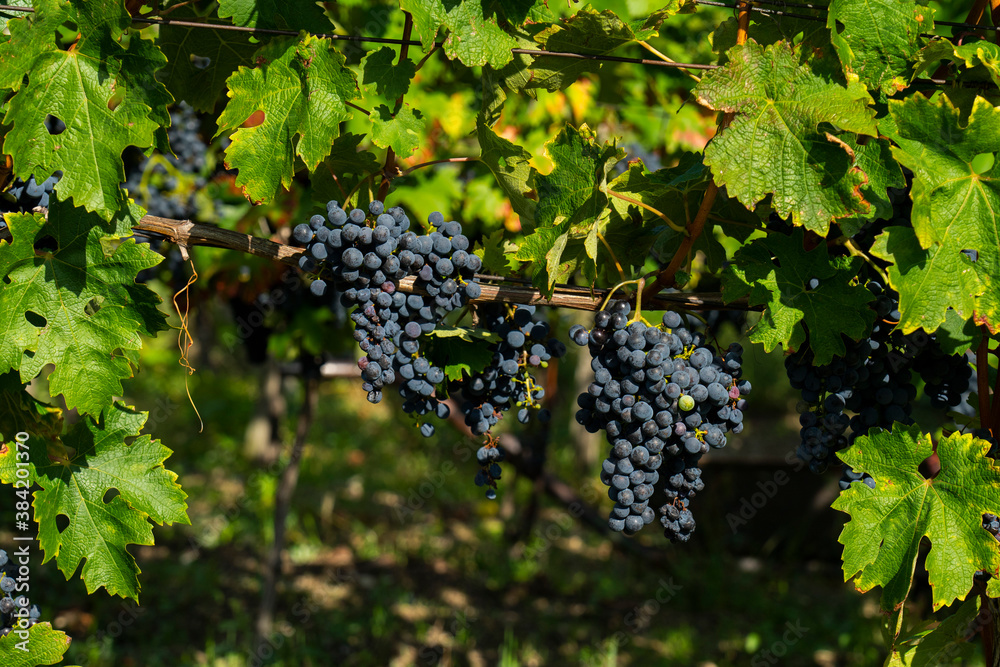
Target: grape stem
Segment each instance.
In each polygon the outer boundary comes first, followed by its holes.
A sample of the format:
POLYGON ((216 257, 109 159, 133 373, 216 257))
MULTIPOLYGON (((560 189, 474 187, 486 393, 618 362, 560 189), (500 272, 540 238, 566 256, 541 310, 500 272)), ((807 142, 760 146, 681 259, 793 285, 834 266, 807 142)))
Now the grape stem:
POLYGON ((660 211, 653 207, 646 204, 641 201, 614 191, 605 186, 601 189, 606 195, 620 199, 644 209, 658 216, 673 230, 689 236, 688 230, 684 227, 673 222, 670 218, 660 211))
POLYGON ((345 105, 355 109, 363 113, 367 116, 370 116, 371 112, 349 101, 344 101, 345 105))
POLYGON ((623 281, 628 280, 622 266, 612 249, 600 232, 598 232, 597 235, 598 239, 602 242, 612 259, 623 281))
POLYGON ((599 310, 605 310, 608 304, 613 296, 617 290, 626 285, 631 284, 638 284, 640 280, 644 281, 644 279, 639 279, 637 280, 627 280, 620 283, 614 286, 606 296, 601 304, 599 310))
MULTIPOLYGON (((665 55, 645 41, 641 40, 637 42, 644 48, 665 62, 673 64, 677 64, 677 62, 665 55)), ((695 81, 700 82, 701 78, 682 66, 678 66, 682 71, 695 81)))
POLYGON ((436 164, 445 163, 472 162, 477 161, 481 158, 473 156, 467 157, 457 157, 441 159, 424 162, 408 168, 402 171, 398 176, 405 176, 420 168, 436 164))
POLYGON ((889 279, 885 271, 875 264, 873 260, 866 254, 855 246, 850 239, 844 241, 843 246, 853 256, 859 257, 869 265, 879 276, 882 280, 884 285, 889 286, 889 279))
MULTIPOLYGON (((718 187, 713 177, 709 184, 695 218, 688 227, 689 235, 684 238, 671 260, 670 264, 658 274, 656 278, 646 290, 646 298, 656 295, 661 289, 674 285, 676 273, 684 262, 686 257, 702 232, 704 226, 718 193, 718 187)), ((746 42, 750 19, 750 3, 740 0, 738 4, 738 26, 736 42, 740 46, 746 42)), ((735 117, 735 112, 728 112, 723 114, 719 124, 719 133, 727 128, 735 117)))

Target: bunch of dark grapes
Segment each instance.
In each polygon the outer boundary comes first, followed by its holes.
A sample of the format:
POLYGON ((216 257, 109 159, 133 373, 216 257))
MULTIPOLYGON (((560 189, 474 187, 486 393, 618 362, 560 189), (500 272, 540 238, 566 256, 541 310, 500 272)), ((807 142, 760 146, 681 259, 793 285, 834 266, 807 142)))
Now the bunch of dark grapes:
MULTIPOLYGON (((355 208, 347 212, 335 200, 327 204, 327 216, 314 215, 308 224, 296 225, 292 237, 307 248, 298 262, 301 269, 318 275, 309 288, 314 294, 323 295, 331 284, 342 292, 341 303, 354 309, 350 316, 355 326, 354 336, 365 355, 359 362, 364 387, 371 402, 380 402, 384 386, 398 380, 404 411, 422 418, 431 415, 444 419, 450 411, 435 395, 445 379, 444 371, 421 354, 420 337, 433 331, 444 316, 482 293, 473 276, 481 267, 481 259, 468 252, 469 241, 458 222, 446 222, 440 213, 431 214, 428 221, 438 229, 424 236, 408 231, 411 223, 401 208, 385 209, 382 201, 372 200, 367 211, 355 208), (417 287, 427 294, 404 294, 398 290, 399 280, 406 275, 415 275, 417 287)), ((424 420, 419 427, 425 437, 434 434, 434 425, 424 420)))
MULTIPOLYGON (((489 306, 480 308, 479 313, 488 330, 498 335, 502 340, 489 346, 492 357, 486 368, 451 384, 451 393, 461 400, 460 407, 466 423, 474 435, 487 435, 507 411, 515 408, 519 422, 528 423, 532 411, 537 410, 539 421, 546 422, 550 416, 548 410, 540 407, 540 402, 544 397, 544 389, 537 385, 530 369, 545 366, 551 359, 563 357, 567 348, 559 341, 549 337, 550 327, 547 322, 534 320, 535 307, 531 306, 489 306)), ((494 445, 486 445, 478 451, 477 458, 481 468, 475 479, 477 486, 487 486, 487 498, 495 497, 496 482, 500 477, 501 470, 498 464, 504 453, 494 445)))
MULTIPOLYGON (((563 357, 567 348, 559 341, 549 337, 550 327, 546 321, 534 321, 535 306, 518 306, 512 310, 505 305, 479 309, 480 316, 487 329, 501 337, 500 342, 491 345, 492 359, 487 367, 452 387, 466 398, 461 404, 466 423, 475 435, 486 434, 498 422, 504 412, 516 406, 518 422, 525 423, 529 422, 531 410, 539 409, 545 390, 536 384, 529 370, 546 365, 550 359, 563 357)), ((549 418, 548 410, 540 409, 538 415, 540 420, 545 421, 549 418)))
POLYGON ((167 132, 170 147, 174 154, 151 160, 137 151, 131 152, 126 158, 126 179, 124 186, 132 197, 145 208, 150 215, 176 219, 193 219, 197 215, 196 192, 206 185, 206 181, 202 174, 205 164, 205 157, 208 147, 199 134, 200 122, 194 109, 182 101, 171 113, 171 125, 167 132))
MULTIPOLYGON (((804 348, 785 360, 790 384, 801 392, 803 407, 800 417, 801 439, 797 454, 814 472, 821 473, 836 461, 835 452, 846 448, 859 436, 868 434, 874 429, 891 429, 894 423, 912 424, 912 406, 917 394, 912 371, 919 371, 927 383, 927 392, 936 408, 957 404, 968 387, 971 367, 963 355, 945 355, 934 337, 921 333, 905 336, 894 325, 900 318, 898 295, 872 279, 866 286, 876 298, 873 307, 876 317, 871 333, 859 342, 844 338, 846 352, 823 366, 814 365, 812 350, 804 348)), ((842 491, 854 482, 863 482, 874 489, 875 482, 867 475, 845 468, 840 484, 842 491)))
POLYGON ((616 502, 609 519, 610 529, 632 535, 657 517, 649 502, 658 483, 669 501, 659 509, 666 538, 676 542, 687 542, 696 525, 689 506, 691 498, 704 489, 699 460, 709 448, 720 448, 726 445, 726 432, 741 432, 745 402, 741 397, 752 389, 748 381, 740 381, 742 348, 734 343, 722 357, 707 347, 702 334, 689 332, 678 313, 668 312, 663 316, 662 327, 653 327, 640 320, 629 322, 630 304, 616 301, 611 307, 596 314, 594 328, 588 331, 579 324, 570 329, 570 337, 576 344, 590 347, 595 380, 578 399, 577 420, 591 432, 603 431, 611 448, 601 473, 601 481, 609 487, 609 497, 616 502))
POLYGON ((17 584, 14 578, 8 575, 13 574, 13 568, 5 551, 0 549, 0 638, 5 637, 16 630, 26 630, 40 621, 40 611, 37 605, 28 606, 28 600, 25 596, 13 597, 17 584), (5 570, 11 570, 10 574, 5 570))

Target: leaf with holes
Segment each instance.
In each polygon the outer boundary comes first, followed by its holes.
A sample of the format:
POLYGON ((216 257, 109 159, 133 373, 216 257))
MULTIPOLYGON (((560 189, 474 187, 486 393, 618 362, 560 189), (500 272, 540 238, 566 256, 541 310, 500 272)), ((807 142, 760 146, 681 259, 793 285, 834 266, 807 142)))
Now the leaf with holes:
POLYGON ((874 312, 866 305, 875 298, 865 287, 853 281, 860 269, 860 259, 831 258, 824 243, 806 252, 803 246, 804 231, 797 228, 791 236, 772 234, 756 240, 740 249, 723 275, 723 298, 728 302, 747 295, 749 306, 766 305, 763 316, 750 332, 751 341, 763 344, 767 352, 779 344, 794 349, 806 338, 806 328, 816 364, 825 364, 847 352, 841 334, 859 340, 873 323, 874 312), (812 279, 818 279, 819 285, 811 290, 807 287, 812 279))
POLYGON ((383 148, 392 148, 398 157, 408 157, 418 148, 422 139, 421 133, 425 124, 419 111, 412 110, 408 104, 404 104, 394 115, 386 105, 380 105, 371 111, 372 128, 371 137, 374 144, 383 148))
POLYGON ((141 348, 141 335, 151 336, 167 328, 164 314, 156 308, 161 299, 145 285, 134 283, 138 271, 156 265, 163 257, 133 240, 125 240, 112 250, 106 250, 103 241, 110 237, 126 238, 142 213, 137 206, 108 224, 64 202, 52 200, 47 224, 41 215, 10 214, 6 217, 14 243, 0 242, 0 279, 5 283, 0 295, 0 372, 15 368, 25 384, 38 375, 46 364, 55 364, 49 379, 51 395, 62 394, 69 407, 95 415, 124 392, 120 381, 133 375, 128 356, 141 348))
MULTIPOLYGON (((247 33, 219 30, 206 30, 188 26, 169 24, 160 27, 159 46, 169 61, 161 71, 159 77, 175 98, 185 101, 197 110, 209 112, 213 111, 220 95, 226 90, 226 80, 241 66, 248 66, 252 63, 251 58, 258 45, 251 44, 247 33)), ((181 7, 170 14, 173 19, 197 20, 202 17, 189 7, 181 7)))
POLYGON ((61 662, 72 641, 70 637, 61 631, 54 630, 48 621, 31 626, 27 631, 29 637, 23 638, 16 632, 0 638, 0 663, 7 667, 34 667, 42 665, 54 665, 61 662))
MULTIPOLYGON (((140 433, 148 415, 116 402, 104 410, 97 420, 87 416, 72 427, 61 440, 70 453, 67 458, 51 457, 46 442, 39 438, 30 438, 28 444, 30 481, 42 487, 34 493, 34 519, 38 524, 39 545, 45 553, 43 563, 53 559, 68 580, 86 559, 81 575, 90 594, 102 586, 111 594, 138 599, 140 570, 127 548, 129 544, 153 545, 152 521, 159 525, 177 523, 188 524, 186 495, 176 481, 177 475, 164 467, 164 462, 172 452, 160 442, 140 433), (60 515, 69 521, 62 531, 58 525, 60 515)), ((0 481, 11 485, 17 477, 16 449, 8 446, 0 454, 0 481)))
MULTIPOLYGON (((165 105, 171 98, 162 85, 152 79, 151 73, 164 64, 163 55, 151 44, 132 43, 127 52, 116 39, 131 22, 121 2, 63 3, 47 0, 39 9, 38 24, 20 24, 18 30, 40 29, 38 44, 46 44, 44 49, 25 49, 26 56, 18 58, 17 82, 26 73, 27 81, 9 101, 3 123, 12 126, 5 137, 3 151, 13 157, 14 173, 25 181, 32 175, 41 181, 57 170, 64 172, 57 189, 63 199, 70 198, 78 205, 100 214, 106 221, 127 204, 126 194, 119 185, 125 179, 121 152, 128 146, 151 147, 158 124, 168 117, 165 105), (72 20, 81 34, 73 49, 61 50, 45 33, 55 28, 45 17, 51 11, 54 21, 72 20), (50 114, 65 122, 66 129, 56 136, 49 133, 45 121, 50 114)), ((0 58, 9 63, 12 56, 9 50, 0 58)), ((6 44, 9 49, 17 48, 13 41, 6 44)))
POLYGON ((935 450, 930 435, 922 433, 919 427, 896 424, 890 432, 879 431, 856 439, 852 447, 837 454, 852 469, 868 474, 876 481, 874 490, 865 484, 853 484, 834 501, 833 508, 851 515, 838 540, 844 545, 843 566, 845 581, 854 577, 857 590, 864 592, 876 586, 882 586, 882 608, 893 611, 905 601, 911 586, 921 542, 925 537, 931 542, 926 561, 935 610, 965 598, 973 586, 975 572, 984 571, 993 575, 987 590, 991 598, 1000 594, 1000 550, 994 537, 981 526, 983 513, 1000 514, 1000 470, 988 456, 989 442, 958 433, 940 439, 935 450), (940 472, 932 479, 924 478, 917 467, 935 451, 941 463, 940 472))
MULTIPOLYGON (((279 0, 220 0, 218 14, 221 18, 232 18, 234 25, 256 28, 269 29, 305 30, 315 33, 329 32, 332 25, 325 15, 321 5, 311 0, 299 0, 290 2, 279 0)), ((257 35, 261 38, 266 39, 265 35, 257 35)))
POLYGON ((357 85, 353 73, 345 65, 344 57, 333 50, 332 41, 307 35, 299 39, 276 40, 258 52, 258 66, 253 68, 241 67, 227 82, 231 99, 219 117, 217 135, 227 130, 236 130, 226 151, 226 167, 239 169, 236 182, 253 202, 267 201, 276 195, 280 187, 289 187, 293 175, 295 157, 300 158, 311 172, 330 152, 334 141, 340 134, 340 123, 350 116, 346 103, 357 96, 357 85))
POLYGON ((705 75, 694 91, 699 103, 713 109, 737 114, 731 125, 714 138, 705 150, 705 163, 710 166, 717 182, 749 208, 771 193, 774 209, 783 217, 791 217, 793 223, 825 235, 832 221, 868 212, 870 205, 859 193, 867 178, 854 163, 855 155, 846 143, 820 125, 873 137, 877 133, 868 93, 856 80, 845 87, 832 83, 797 61, 797 52, 781 41, 765 48, 751 41, 728 50, 729 63, 705 75))
POLYGON ((1000 164, 995 164, 983 173, 977 173, 972 163, 978 154, 1000 152, 1000 110, 983 98, 976 98, 967 122, 946 96, 937 96, 932 100, 918 94, 903 101, 891 101, 889 109, 897 129, 895 159, 913 171, 911 227, 889 227, 877 240, 872 253, 893 263, 888 270, 891 285, 900 295, 901 327, 906 334, 919 328, 931 333, 943 323, 947 309, 952 308, 963 319, 974 318, 977 323, 986 325, 994 332, 1000 331, 1000 292, 995 285, 1000 272, 1000 164), (975 262, 963 250, 974 251, 975 262))
POLYGON ((911 78, 914 57, 921 46, 921 33, 933 31, 932 10, 915 4, 912 0, 832 0, 827 15, 827 25, 831 32, 831 38, 845 71, 857 76, 867 86, 888 95, 904 89, 911 78))

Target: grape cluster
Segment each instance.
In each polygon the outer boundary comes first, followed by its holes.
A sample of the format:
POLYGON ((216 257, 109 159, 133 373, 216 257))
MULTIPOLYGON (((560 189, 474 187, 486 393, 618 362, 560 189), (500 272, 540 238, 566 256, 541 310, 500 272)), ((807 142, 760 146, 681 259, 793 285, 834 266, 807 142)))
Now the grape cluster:
POLYGON ((25 596, 12 597, 17 585, 15 579, 10 576, 6 570, 14 570, 5 550, 0 550, 0 638, 5 637, 17 629, 26 630, 40 621, 40 611, 37 605, 28 606, 28 600, 25 596))
MULTIPOLYGON (((898 295, 875 280, 869 280, 867 287, 875 297, 873 307, 876 317, 870 334, 857 342, 844 337, 846 352, 824 365, 815 365, 812 351, 805 347, 786 359, 785 364, 791 385, 800 391, 803 402, 800 409, 801 441, 796 454, 815 472, 820 473, 837 460, 834 453, 847 447, 859 436, 868 434, 873 428, 890 429, 894 423, 910 424, 913 401, 917 394, 912 371, 918 371, 927 383, 925 390, 935 407, 956 406, 969 385, 971 367, 964 355, 946 355, 935 338, 922 333, 905 336, 894 325, 900 318, 898 295)), ((844 490, 853 482, 862 482, 873 488, 875 483, 868 475, 845 468, 840 484, 844 490)))
POLYGON ((30 176, 26 182, 16 178, 4 197, 0 199, 0 213, 11 212, 30 212, 36 207, 48 207, 55 186, 61 178, 63 172, 55 171, 52 176, 40 183, 36 182, 34 176, 30 176))
MULTIPOLYGON (((473 276, 483 266, 478 256, 468 252, 469 242, 459 222, 445 221, 440 213, 432 213, 427 220, 437 229, 423 236, 409 230, 410 221, 401 208, 384 209, 384 202, 373 199, 367 212, 357 208, 346 211, 336 200, 328 203, 326 216, 318 215, 294 228, 292 237, 306 248, 298 263, 301 269, 318 275, 309 288, 314 294, 323 295, 331 285, 342 292, 341 303, 354 309, 350 316, 355 326, 354 336, 365 355, 358 361, 369 402, 379 403, 385 386, 398 380, 404 411, 422 418, 431 415, 446 419, 450 410, 436 396, 445 379, 444 371, 421 354, 420 337, 433 331, 444 316, 482 293, 473 276), (399 279, 412 274, 421 293, 404 294, 398 290, 399 279)), ((434 434, 434 425, 424 420, 419 429, 425 437, 434 434)))
POLYGON ((206 181, 202 174, 208 147, 199 134, 200 122, 194 109, 182 101, 171 113, 171 125, 167 131, 170 146, 174 154, 150 159, 137 151, 129 153, 126 160, 126 179, 124 186, 132 197, 144 207, 150 215, 178 219, 194 218, 197 214, 196 191, 205 186, 206 181))
MULTIPOLYGON (((487 367, 459 383, 454 383, 453 389, 462 393, 465 398, 461 405, 466 423, 475 435, 486 434, 511 407, 518 407, 517 418, 520 423, 528 423, 532 409, 538 409, 545 390, 536 385, 529 369, 545 365, 550 359, 563 357, 567 349, 560 341, 548 337, 551 331, 548 322, 534 320, 535 306, 519 306, 513 309, 503 306, 479 309, 480 316, 487 329, 501 337, 500 342, 491 345, 492 359, 487 367)), ((540 420, 545 421, 549 418, 548 410, 540 409, 538 415, 540 420)))
POLYGON ((742 348, 734 343, 723 357, 715 354, 700 333, 689 332, 679 314, 667 311, 660 327, 649 326, 642 320, 629 321, 630 305, 622 300, 595 315, 595 325, 589 332, 579 324, 570 329, 570 337, 576 344, 589 346, 595 380, 578 399, 577 420, 590 432, 603 431, 612 449, 602 466, 601 481, 609 487, 609 497, 616 502, 609 518, 609 528, 632 535, 657 517, 649 502, 658 483, 669 501, 659 509, 666 537, 675 542, 687 542, 696 525, 689 507, 690 499, 705 488, 698 461, 708 449, 725 447, 727 432, 739 433, 743 426, 744 394, 750 393, 750 382, 740 381, 742 348))

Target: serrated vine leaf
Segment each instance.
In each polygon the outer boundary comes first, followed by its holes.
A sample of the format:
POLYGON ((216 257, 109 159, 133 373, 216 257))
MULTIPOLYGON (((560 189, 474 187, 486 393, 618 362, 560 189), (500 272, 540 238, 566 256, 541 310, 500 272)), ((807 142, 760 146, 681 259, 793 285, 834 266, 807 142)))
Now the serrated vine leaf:
MULTIPOLYGON (((968 434, 954 434, 938 441, 936 450, 942 469, 933 479, 926 479, 917 468, 934 450, 930 436, 922 433, 919 427, 896 424, 891 431, 857 438, 853 446, 837 455, 856 471, 867 473, 876 481, 874 490, 863 484, 852 484, 831 506, 852 516, 838 539, 844 545, 843 566, 845 580, 855 578, 855 587, 862 592, 881 585, 883 608, 893 610, 903 603, 909 591, 921 540, 925 537, 931 541, 926 560, 935 611, 967 596, 972 587, 976 571, 1000 574, 1000 548, 992 535, 982 528, 982 513, 1000 513, 1000 470, 986 454, 991 445, 968 434)), ((989 582, 989 596, 996 596, 1000 587, 994 579, 989 582)))
POLYGON ((47 363, 56 366, 49 378, 51 394, 63 394, 68 406, 89 414, 99 414, 122 389, 121 380, 133 375, 128 356, 141 348, 140 335, 152 336, 166 328, 165 316, 157 308, 160 298, 146 286, 134 283, 138 271, 156 265, 163 257, 132 240, 122 241, 114 251, 107 251, 101 241, 110 236, 122 238, 131 234, 131 227, 142 215, 137 206, 105 227, 95 215, 88 215, 64 202, 52 201, 47 224, 40 214, 7 214, 6 219, 13 237, 12 245, 0 241, 0 279, 5 283, 0 295, 0 372, 16 368, 24 384, 38 375, 47 363), (46 250, 36 252, 35 243, 46 250))
POLYGON ((516 41, 500 27, 495 12, 500 8, 492 8, 484 14, 485 4, 479 0, 400 0, 400 9, 411 13, 414 27, 425 52, 432 48, 442 27, 449 32, 443 41, 443 48, 449 59, 457 59, 468 67, 487 65, 499 68, 512 59, 511 49, 516 47, 516 41))
POLYGON ((384 96, 388 99, 393 100, 406 93, 409 88, 410 82, 416 71, 415 64, 408 58, 401 62, 397 62, 395 51, 389 47, 383 47, 367 55, 363 62, 363 84, 374 84, 377 93, 384 96))
POLYGON ((49 0, 40 3, 36 24, 18 23, 18 35, 24 30, 52 31, 57 21, 72 20, 81 34, 73 49, 61 50, 45 36, 37 41, 43 47, 27 48, 21 57, 10 53, 18 47, 12 40, 1 58, 17 60, 16 81, 27 73, 27 81, 8 103, 4 123, 12 126, 4 140, 3 151, 13 157, 14 173, 26 181, 30 175, 44 179, 59 169, 64 174, 57 187, 61 197, 71 199, 89 211, 98 212, 106 221, 127 204, 126 196, 119 184, 125 179, 121 154, 127 146, 151 147, 159 121, 168 118, 165 106, 171 97, 151 75, 166 62, 154 45, 133 43, 127 51, 115 40, 131 21, 122 3, 109 0, 65 3, 49 0), (44 122, 50 114, 65 122, 66 130, 57 135, 50 135, 44 122))
POLYGON ((274 29, 307 30, 314 33, 326 32, 325 28, 332 27, 321 6, 312 0, 295 0, 291 2, 280 0, 220 0, 218 14, 221 18, 232 18, 234 25, 257 28, 274 29))
MULTIPOLYGON (((240 32, 223 30, 206 30, 182 25, 168 24, 160 27, 159 45, 169 63, 161 70, 159 77, 176 99, 183 100, 199 111, 212 112, 220 96, 226 89, 226 80, 241 66, 249 66, 257 45, 250 44, 248 34, 240 32)), ((188 7, 179 7, 170 17, 196 21, 200 16, 188 7)))
POLYGON ((846 89, 813 72, 808 64, 800 65, 795 51, 782 41, 764 48, 752 41, 728 50, 729 63, 705 75, 693 91, 700 104, 716 110, 738 113, 732 124, 713 139, 705 150, 705 163, 711 167, 717 181, 749 208, 772 192, 774 209, 783 217, 791 217, 792 221, 825 236, 831 221, 868 212, 869 206, 858 192, 866 180, 865 174, 854 165, 854 154, 843 141, 821 128, 821 124, 864 135, 876 135, 874 112, 866 106, 872 101, 862 85, 854 81, 846 89))
POLYGON ((477 125, 477 133, 481 150, 480 160, 494 175, 501 188, 510 200, 512 209, 519 215, 522 227, 530 229, 535 226, 535 214, 537 202, 528 196, 533 194, 537 172, 530 162, 532 155, 523 148, 498 135, 481 120, 477 125))
POLYGON ((723 273, 723 298, 728 302, 747 295, 750 305, 766 305, 763 316, 750 332, 751 341, 763 344, 768 352, 778 344, 794 348, 805 338, 804 325, 808 330, 808 338, 817 364, 825 364, 846 352, 841 333, 858 340, 874 321, 874 312, 866 305, 875 298, 866 288, 853 282, 860 268, 859 261, 831 258, 824 243, 807 252, 803 247, 804 232, 799 228, 790 236, 775 234, 754 241, 737 252, 730 267, 723 273), (813 279, 818 279, 819 286, 810 290, 807 285, 813 279))
MULTIPOLYGON (((9 31, 10 39, 0 44, 0 88, 18 90, 36 58, 42 53, 57 50, 56 31, 65 20, 70 12, 70 3, 57 0, 43 0, 40 4, 37 12, 24 14, 18 13, 12 20, 4 20, 5 26, 9 31)), ((30 7, 33 3, 29 1, 20 4, 30 7)))
POLYGON ((831 31, 831 38, 846 72, 856 75, 868 88, 879 90, 888 95, 903 89, 908 84, 912 70, 911 62, 920 47, 921 33, 931 31, 933 27, 930 10, 909 0, 832 0, 827 15, 827 25, 831 31))
MULTIPOLYGON (((139 434, 148 413, 135 411, 118 402, 104 410, 98 421, 86 418, 77 423, 61 440, 70 453, 68 458, 53 457, 41 437, 28 439, 30 482, 38 484, 33 505, 39 543, 45 554, 44 562, 54 559, 68 580, 84 560, 82 575, 89 594, 104 586, 109 594, 138 599, 140 570, 127 549, 129 544, 153 545, 152 522, 159 524, 188 523, 186 495, 177 482, 177 475, 164 467, 164 462, 172 452, 159 441, 139 434), (61 515, 69 519, 68 525, 61 533, 56 520, 61 515), (106 502, 106 496, 111 489, 118 493, 106 502)), ((0 481, 11 485, 17 476, 16 453, 9 445, 0 454, 0 481)))
POLYGON ((578 129, 566 124, 557 136, 546 144, 546 152, 555 166, 549 174, 537 176, 535 180, 538 197, 538 204, 535 211, 535 223, 540 226, 549 226, 554 224, 557 217, 563 217, 571 224, 578 220, 592 220, 597 218, 607 205, 608 199, 602 188, 606 186, 610 169, 625 156, 625 152, 613 143, 598 144, 595 133, 585 124, 578 129))
POLYGON ((1000 110, 981 97, 975 100, 968 121, 962 124, 961 113, 944 95, 931 100, 916 94, 901 102, 890 102, 890 112, 899 132, 893 154, 899 162, 914 172, 912 191, 913 208, 911 217, 913 229, 892 227, 879 237, 872 253, 895 264, 889 267, 890 285, 900 293, 901 327, 906 334, 920 327, 931 333, 943 322, 948 308, 953 308, 964 320, 973 317, 977 323, 985 324, 994 332, 1000 331, 1000 292, 995 285, 1000 272, 1000 163, 978 175, 971 164, 978 154, 1000 151, 1000 110), (974 263, 962 250, 976 250, 977 258, 974 263))
POLYGON ((263 202, 273 197, 280 187, 289 187, 293 175, 295 157, 300 158, 311 172, 329 154, 334 141, 340 132, 340 123, 350 115, 345 103, 357 96, 357 83, 343 56, 335 51, 330 40, 305 35, 299 39, 276 40, 259 52, 260 65, 253 68, 241 67, 227 82, 230 100, 218 120, 218 133, 236 128, 226 152, 226 166, 240 170, 235 181, 252 201, 263 202), (256 114, 253 127, 239 127, 256 114))
POLYGON ((394 115, 386 105, 380 105, 371 111, 372 128, 371 137, 374 144, 383 148, 392 148, 399 157, 406 157, 412 154, 419 146, 422 139, 424 126, 421 113, 410 108, 408 104, 404 104, 394 115))
POLYGON ((964 78, 974 79, 987 78, 1000 87, 1000 46, 992 42, 984 40, 973 40, 957 46, 944 38, 935 38, 922 49, 918 55, 913 78, 926 71, 935 69, 938 63, 943 59, 962 64, 971 71, 964 78))
POLYGON ((977 595, 965 600, 958 610, 932 629, 924 629, 901 638, 894 646, 885 667, 937 667, 950 664, 958 657, 968 660, 971 656, 975 645, 969 641, 970 636, 974 636, 977 629, 980 599, 977 595))
MULTIPOLYGON (((539 46, 546 51, 580 53, 592 55, 607 55, 625 45, 655 36, 664 20, 677 13, 694 10, 695 4, 692 0, 672 0, 663 7, 646 18, 635 21, 624 21, 611 9, 600 11, 587 7, 539 32, 533 37, 539 46)), ((529 67, 530 72, 523 86, 529 88, 540 88, 552 91, 559 90, 577 81, 583 73, 601 70, 601 61, 581 59, 571 59, 542 55, 536 57, 529 67)))
POLYGON ((54 665, 61 662, 72 641, 70 637, 63 632, 53 629, 51 623, 43 622, 34 625, 27 629, 28 636, 24 638, 16 631, 7 636, 0 639, 0 663, 7 667, 33 667, 41 665, 54 665))

